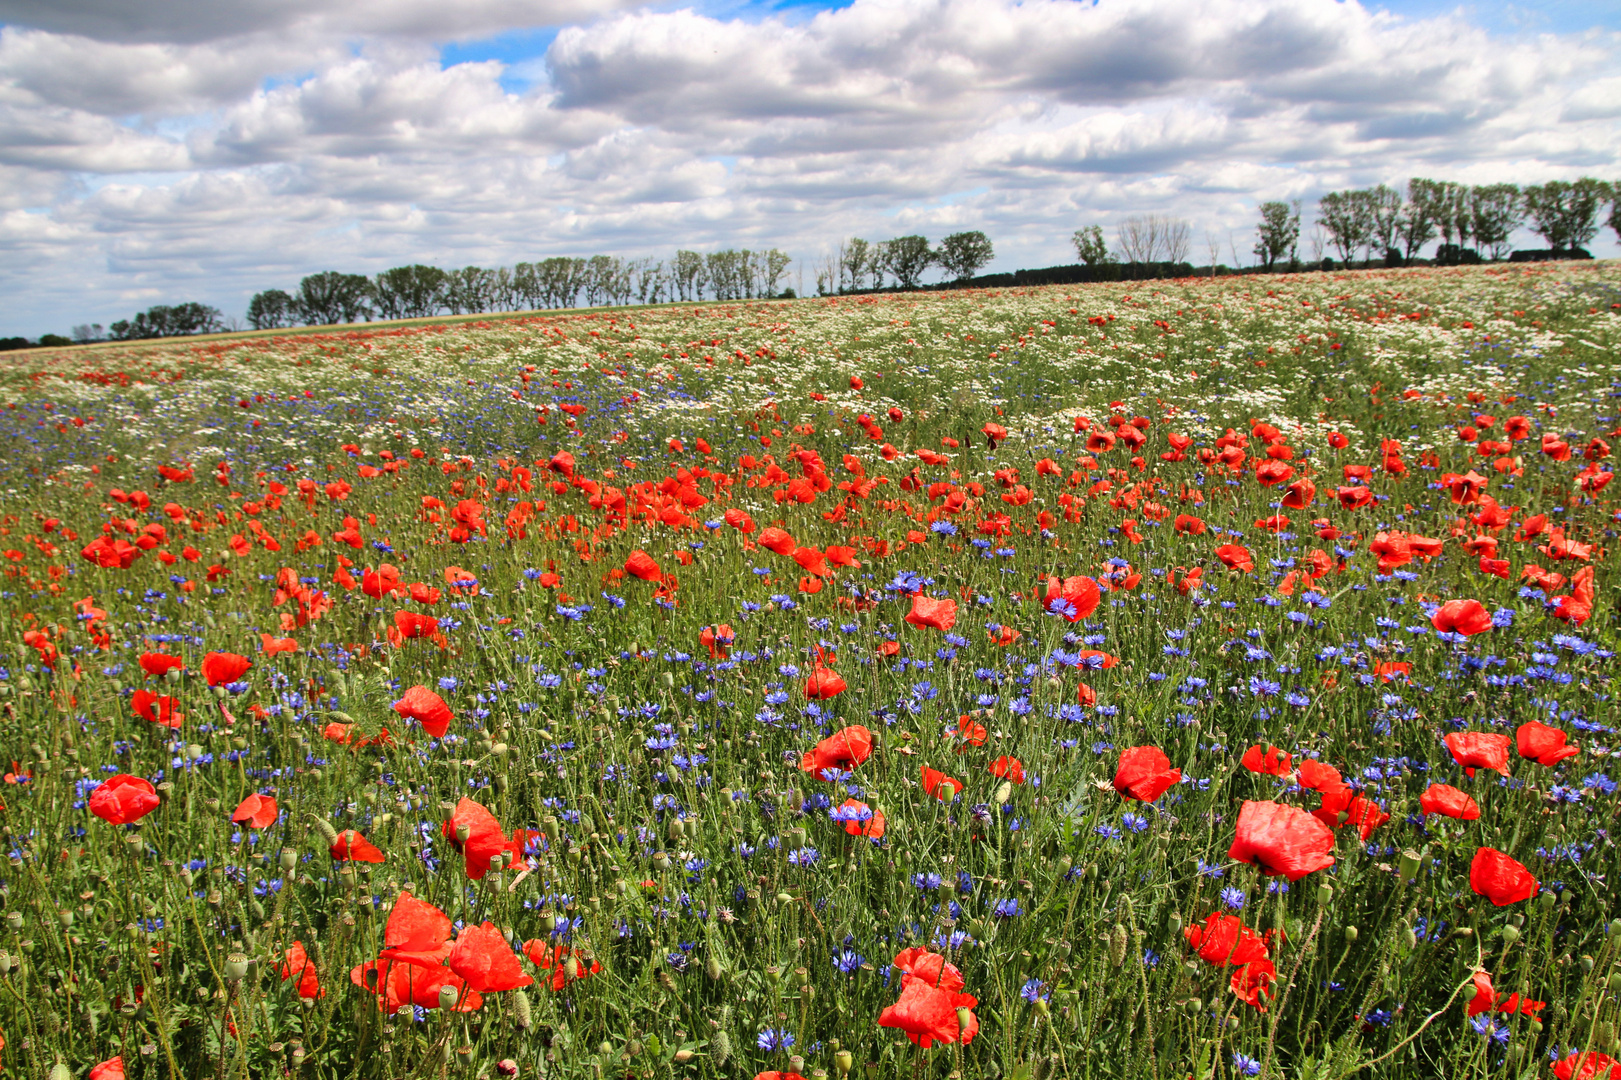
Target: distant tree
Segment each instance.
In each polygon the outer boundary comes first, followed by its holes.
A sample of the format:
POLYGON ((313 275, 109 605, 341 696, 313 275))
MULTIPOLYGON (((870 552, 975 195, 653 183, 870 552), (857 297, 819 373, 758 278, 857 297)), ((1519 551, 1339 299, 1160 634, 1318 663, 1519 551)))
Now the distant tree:
POLYGON ((1343 191, 1324 194, 1319 203, 1319 219, 1328 232, 1334 247, 1340 253, 1341 261, 1348 264, 1353 260, 1357 251, 1371 243, 1373 224, 1369 201, 1365 192, 1343 191))
POLYGON ((1191 226, 1185 219, 1167 217, 1160 218, 1161 241, 1166 261, 1173 264, 1185 263, 1191 247, 1191 226))
POLYGON ((923 274, 934 260, 934 253, 925 237, 918 235, 910 235, 888 241, 884 259, 885 269, 896 278, 897 284, 902 288, 916 288, 923 274))
POLYGON ((1459 237, 1460 247, 1472 237, 1477 252, 1483 249, 1488 258, 1497 259, 1505 257, 1511 246, 1511 236, 1524 220, 1524 202, 1518 185, 1503 183, 1476 186, 1468 190, 1466 213, 1460 215, 1460 221, 1466 222, 1466 226, 1460 226, 1459 237))
POLYGON ((519 303, 514 270, 502 267, 488 272, 489 310, 496 311, 509 311, 518 310, 519 303))
POLYGON ((1261 218, 1257 226, 1258 238, 1253 250, 1266 270, 1270 272, 1276 263, 1287 254, 1292 259, 1297 248, 1300 230, 1300 205, 1279 201, 1271 201, 1262 204, 1260 208, 1261 218))
POLYGON ((1610 210, 1607 220, 1607 225, 1617 236, 1618 240, 1621 240, 1621 182, 1615 182, 1610 185, 1612 200, 1610 206, 1610 210))
POLYGON ((256 330, 277 329, 295 325, 297 320, 297 306, 293 297, 282 289, 271 289, 255 294, 250 300, 246 315, 249 325, 256 330))
POLYGON ((681 302, 702 300, 707 283, 705 259, 700 253, 686 250, 678 250, 671 267, 671 275, 676 299, 681 302))
POLYGON ((1459 250, 1468 242, 1473 233, 1471 205, 1471 189, 1466 185, 1450 181, 1439 181, 1431 191, 1431 207, 1435 225, 1441 241, 1441 247, 1452 253, 1459 250))
POLYGON ((1376 253, 1381 257, 1386 257, 1396 246, 1403 209, 1403 201, 1401 193, 1381 183, 1364 193, 1372 223, 1369 239, 1369 259, 1376 253))
POLYGON ((853 237, 841 245, 840 265, 841 277, 839 291, 858 290, 863 287, 863 282, 868 272, 869 260, 873 253, 871 244, 863 238, 853 237))
POLYGON ((534 263, 520 262, 513 269, 512 281, 516 301, 521 310, 531 310, 541 308, 544 302, 539 278, 534 263))
POLYGON ((1398 220, 1398 231, 1406 260, 1410 262, 1435 235, 1445 196, 1445 185, 1439 182, 1422 178, 1409 178, 1406 204, 1398 220))
POLYGON ((643 259, 638 262, 636 273, 637 302, 643 304, 657 304, 670 299, 671 280, 662 260, 643 259))
POLYGON ((553 257, 542 261, 537 267, 547 307, 568 308, 575 306, 579 292, 584 285, 587 274, 587 260, 579 258, 553 257))
POLYGON ((1523 194, 1526 212, 1533 230, 1543 237, 1554 250, 1564 250, 1579 247, 1591 241, 1598 231, 1598 215, 1602 206, 1611 199, 1610 185, 1594 178, 1583 178, 1574 182, 1554 181, 1525 188, 1523 194))
POLYGON ((1109 251, 1100 226, 1094 225, 1078 229, 1073 233, 1071 238, 1079 259, 1087 266, 1098 266, 1116 261, 1109 251))
POLYGON ((104 329, 102 325, 98 324, 82 324, 72 327, 71 335, 75 343, 89 343, 104 340, 104 329))
POLYGON ((763 253, 760 268, 762 295, 769 298, 777 295, 782 278, 793 260, 786 252, 773 248, 763 253))
POLYGON ((372 282, 370 292, 380 316, 387 319, 426 318, 437 314, 443 306, 443 293, 448 275, 440 268, 417 264, 397 267, 379 273, 372 282))
POLYGON ((217 332, 225 326, 220 310, 194 301, 175 305, 156 305, 144 312, 139 313, 130 320, 118 320, 108 328, 114 340, 136 340, 217 332))
POLYGON ((295 299, 301 320, 310 325, 331 325, 357 322, 371 317, 373 313, 371 281, 363 275, 327 271, 303 277, 295 299))
POLYGON ((74 344, 73 340, 67 336, 51 333, 47 333, 40 336, 36 344, 41 347, 66 347, 74 344))
POLYGON ((977 271, 991 262, 994 257, 994 250, 991 240, 981 231, 967 231, 949 235, 943 239, 935 253, 935 261, 955 280, 961 281, 972 277, 977 271))
POLYGON ((1160 246, 1159 215, 1130 216, 1117 225, 1116 237, 1117 245, 1125 261, 1130 264, 1138 264, 1152 261, 1160 246))

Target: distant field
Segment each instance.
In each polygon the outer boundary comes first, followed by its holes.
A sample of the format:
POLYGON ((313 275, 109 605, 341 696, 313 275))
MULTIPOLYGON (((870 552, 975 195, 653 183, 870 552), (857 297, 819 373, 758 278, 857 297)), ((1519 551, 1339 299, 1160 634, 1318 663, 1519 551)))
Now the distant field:
POLYGON ((1216 279, 546 313, 0 354, 0 697, 8 867, 0 868, 0 1054, 20 1076, 78 1076, 120 1054, 127 1077, 1156 1077, 1600 1077, 1615 1067, 1621 967, 1615 693, 1617 508, 1610 447, 1621 435, 1621 266, 1606 262, 1216 279))

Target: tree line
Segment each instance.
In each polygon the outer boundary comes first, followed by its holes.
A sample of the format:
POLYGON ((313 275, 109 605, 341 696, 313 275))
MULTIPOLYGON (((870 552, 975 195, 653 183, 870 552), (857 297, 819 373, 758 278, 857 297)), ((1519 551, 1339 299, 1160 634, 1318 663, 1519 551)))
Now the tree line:
POLYGON ((950 234, 935 247, 922 235, 911 235, 873 243, 857 236, 841 242, 833 252, 823 257, 815 270, 816 292, 823 296, 883 289, 890 280, 894 289, 914 289, 920 286, 923 274, 932 266, 942 268, 951 281, 962 282, 994 259, 994 246, 984 232, 975 230, 950 234))

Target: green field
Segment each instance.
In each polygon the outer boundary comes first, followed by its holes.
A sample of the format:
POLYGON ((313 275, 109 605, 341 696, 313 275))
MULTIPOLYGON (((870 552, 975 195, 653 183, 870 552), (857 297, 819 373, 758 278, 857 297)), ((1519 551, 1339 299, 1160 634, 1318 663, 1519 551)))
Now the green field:
POLYGON ((1621 436, 1621 266, 1602 262, 1235 278, 622 309, 51 350, 0 355, 0 697, 7 866, 0 869, 0 1055, 21 1076, 172 1077, 1155 1077, 1600 1077, 1615 1068, 1621 971, 1615 689, 1617 504, 1609 445, 1621 436))

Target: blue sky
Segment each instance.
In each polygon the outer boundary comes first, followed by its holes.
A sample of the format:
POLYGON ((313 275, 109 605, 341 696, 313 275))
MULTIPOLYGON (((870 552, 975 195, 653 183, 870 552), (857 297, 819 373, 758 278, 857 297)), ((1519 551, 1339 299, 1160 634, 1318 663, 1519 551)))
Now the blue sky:
MULTIPOLYGON (((1313 207, 1325 191, 1423 176, 1478 184, 1621 176, 1621 36, 1615 4, 1455 4, 1417 0, 1367 7, 1348 0, 884 0, 674 3, 592 0, 0 0, 0 334, 32 334, 123 318, 148 305, 198 299, 240 316, 253 293, 325 268, 368 273, 404 263, 506 265, 556 254, 668 259, 677 248, 781 247, 808 282, 842 239, 983 229, 996 244, 995 270, 1072 261, 1073 230, 1152 212, 1186 219, 1200 248, 1247 260, 1261 201, 1300 200, 1311 252, 1313 207)), ((1621 253, 1608 229, 1591 246, 1601 256, 1621 253)))

